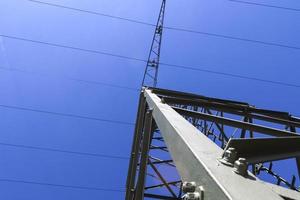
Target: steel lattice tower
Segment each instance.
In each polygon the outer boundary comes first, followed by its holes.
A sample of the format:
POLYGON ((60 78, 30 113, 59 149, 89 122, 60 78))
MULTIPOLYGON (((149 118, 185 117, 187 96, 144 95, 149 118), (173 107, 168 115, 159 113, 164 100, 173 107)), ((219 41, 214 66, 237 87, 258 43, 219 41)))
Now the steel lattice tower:
POLYGON ((166 0, 163 0, 161 6, 158 19, 155 30, 154 36, 152 42, 150 51, 145 70, 142 83, 142 86, 151 86, 156 87, 157 85, 158 71, 160 59, 160 54, 162 41, 162 37, 164 24, 165 9, 166 5, 166 0))
POLYGON ((286 159, 294 159, 299 169, 300 143, 300 136, 297 131, 300 127, 300 119, 285 112, 275 111, 257 108, 247 103, 207 97, 199 95, 156 88, 144 88, 141 92, 127 180, 125 200, 161 199, 178 200, 278 200, 300 200, 299 190, 296 184, 296 178, 289 169, 283 169, 293 177, 280 176, 273 165, 286 159), (273 184, 263 181, 264 176, 272 178, 273 184), (173 176, 176 172, 180 176, 173 176))
POLYGON ((207 97, 199 95, 156 88, 164 23, 166 0, 163 0, 161 6, 142 83, 143 87, 141 91, 126 184, 126 193, 125 200, 162 199, 169 200, 295 200, 300 200, 299 189, 296 185, 296 176, 291 172, 292 179, 289 181, 274 170, 273 163, 288 159, 294 159, 300 176, 300 136, 297 131, 300 127, 300 119, 292 116, 288 113, 257 108, 247 103, 207 97), (266 176, 273 178, 272 184, 261 180, 266 176))

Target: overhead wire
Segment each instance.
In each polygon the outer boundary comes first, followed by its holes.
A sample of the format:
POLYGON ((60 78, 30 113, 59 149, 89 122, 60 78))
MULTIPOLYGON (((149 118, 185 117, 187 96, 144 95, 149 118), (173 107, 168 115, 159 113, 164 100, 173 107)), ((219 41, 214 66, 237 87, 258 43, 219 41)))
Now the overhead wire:
POLYGON ((267 4, 254 2, 241 0, 227 0, 235 3, 245 4, 248 5, 259 6, 271 8, 280 9, 292 11, 296 11, 299 12, 300 10, 300 9, 296 8, 292 8, 288 7, 280 6, 267 4))
MULTIPOLYGON (((300 50, 300 47, 296 46, 289 45, 277 43, 263 41, 252 39, 239 37, 228 35, 222 34, 203 31, 200 31, 182 28, 169 26, 165 26, 162 28, 169 30, 184 32, 198 34, 226 39, 236 40, 241 41, 255 43, 264 45, 273 46, 284 48, 287 48, 296 50, 300 50)), ((138 20, 122 17, 111 15, 106 14, 98 12, 81 9, 63 5, 36 0, 26 0, 35 3, 41 4, 54 7, 66 9, 95 15, 107 17, 111 18, 130 22, 144 25, 154 27, 157 25, 150 23, 139 20, 138 20)))
POLYGON ((1 37, 9 38, 10 39, 19 40, 27 42, 35 43, 40 44, 47 45, 49 46, 62 48, 85 52, 97 54, 109 56, 123 59, 132 60, 143 62, 147 62, 146 60, 137 58, 120 55, 110 53, 102 51, 89 49, 83 48, 67 45, 60 44, 56 43, 47 42, 39 40, 35 40, 22 37, 18 37, 9 35, 0 34, 1 37))
POLYGON ((215 71, 206 69, 202 69, 191 66, 181 65, 169 64, 165 63, 161 63, 159 64, 163 65, 176 68, 190 70, 194 71, 198 71, 208 73, 231 77, 236 78, 244 79, 249 80, 261 82, 273 84, 285 86, 292 87, 300 88, 300 85, 289 83, 279 81, 275 81, 271 80, 263 79, 247 76, 230 73, 215 71))
POLYGON ((154 24, 141 21, 138 20, 121 17, 107 14, 99 12, 82 9, 68 6, 63 5, 59 4, 51 3, 42 1, 34 0, 26 0, 28 1, 36 3, 50 6, 60 8, 76 11, 91 14, 106 17, 116 19, 130 22, 139 24, 143 24, 144 25, 156 27, 156 25, 154 24))
POLYGON ((18 183, 26 184, 37 185, 52 187, 68 188, 71 189, 89 190, 97 191, 108 192, 118 192, 122 193, 126 191, 125 190, 109 188, 92 187, 86 186, 80 186, 70 185, 60 184, 45 182, 38 182, 34 181, 20 180, 12 179, 0 178, 0 182, 18 183))
POLYGON ((117 124, 128 125, 132 126, 136 124, 133 123, 124 121, 114 120, 109 119, 92 117, 80 115, 72 114, 68 113, 56 112, 44 110, 31 108, 18 106, 14 106, 10 105, 0 104, 0 108, 10 109, 22 111, 26 111, 38 113, 53 115, 63 117, 67 117, 81 119, 87 120, 104 122, 109 123, 117 124))
POLYGON ((14 71, 27 74, 40 76, 47 77, 63 79, 65 80, 72 81, 85 84, 99 85, 103 86, 110 87, 127 90, 132 91, 139 91, 139 89, 137 88, 130 87, 114 84, 109 83, 105 82, 94 81, 92 80, 88 80, 77 78, 66 76, 49 74, 34 72, 36 71, 31 71, 18 68, 9 67, 9 68, 0 66, 0 70, 9 71, 14 71))
MULTIPOLYGON (((247 76, 231 73, 217 71, 206 69, 202 66, 194 66, 180 65, 162 62, 158 63, 162 66, 177 68, 185 70, 189 70, 203 72, 218 75, 249 80, 256 81, 273 84, 285 86, 290 87, 300 88, 300 85, 291 83, 284 82, 265 79, 262 79, 254 77, 247 76)), ((33 43, 39 44, 68 49, 85 52, 90 53, 94 53, 117 58, 135 61, 146 63, 148 61, 147 60, 139 58, 126 56, 121 55, 97 50, 88 49, 77 47, 66 45, 59 44, 50 42, 46 42, 38 40, 29 39, 21 37, 12 36, 8 35, 0 34, 0 36, 11 39, 23 41, 33 43)))
POLYGON ((123 160, 127 160, 130 158, 123 156, 119 156, 104 154, 91 153, 76 151, 65 150, 61 149, 44 147, 32 146, 28 145, 24 145, 8 143, 0 142, 0 146, 4 146, 9 147, 26 149, 33 150, 44 151, 61 153, 78 155, 83 156, 95 157, 104 158, 116 159, 123 160))

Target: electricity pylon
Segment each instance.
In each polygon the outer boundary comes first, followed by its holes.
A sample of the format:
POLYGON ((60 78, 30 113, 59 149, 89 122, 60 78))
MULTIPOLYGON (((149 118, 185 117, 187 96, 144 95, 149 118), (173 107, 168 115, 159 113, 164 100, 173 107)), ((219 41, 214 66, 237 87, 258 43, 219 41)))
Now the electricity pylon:
MULTIPOLYGON (((273 165, 286 159, 295 159, 299 168, 300 144, 300 135, 296 132, 300 127, 300 119, 292 116, 288 113, 257 108, 247 103, 213 98, 192 94, 156 88, 144 88, 141 92, 127 180, 125 200, 161 199, 180 200, 262 200, 300 200, 300 195, 295 176, 289 181, 274 170, 273 165), (271 183, 265 182, 262 178, 274 179, 271 183), (173 174, 178 173, 178 177, 173 174)), ((285 166, 285 176, 294 171, 289 166, 285 166)))
POLYGON ((162 37, 164 24, 164 19, 166 3, 166 0, 163 0, 161 6, 157 23, 155 29, 154 37, 153 38, 150 51, 145 70, 142 82, 142 86, 151 86, 156 87, 157 85, 158 71, 160 59, 160 54, 162 41, 162 37))

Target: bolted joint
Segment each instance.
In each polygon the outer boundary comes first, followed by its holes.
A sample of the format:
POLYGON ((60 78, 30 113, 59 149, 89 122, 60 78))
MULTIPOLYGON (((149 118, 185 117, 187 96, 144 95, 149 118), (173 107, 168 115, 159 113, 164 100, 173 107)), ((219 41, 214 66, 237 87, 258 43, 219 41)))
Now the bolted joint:
POLYGON ((248 174, 247 168, 248 170, 248 164, 245 158, 239 158, 238 160, 234 162, 234 172, 238 174, 243 176, 247 176, 248 174))
POLYGON ((219 161, 222 163, 226 165, 233 166, 235 161, 237 160, 237 153, 235 149, 235 148, 230 147, 229 149, 228 147, 227 151, 226 149, 221 160, 219 161))
POLYGON ((156 30, 156 34, 161 34, 162 33, 162 29, 163 29, 162 25, 159 25, 156 30))
POLYGON ((188 193, 183 196, 183 200, 201 200, 201 197, 199 192, 194 192, 192 193, 188 193))
POLYGON ((182 189, 183 192, 186 193, 182 198, 184 200, 204 200, 204 188, 201 186, 197 187, 195 182, 183 182, 182 189))
POLYGON ((192 193, 196 191, 196 183, 194 182, 184 182, 182 186, 182 191, 185 193, 192 193))

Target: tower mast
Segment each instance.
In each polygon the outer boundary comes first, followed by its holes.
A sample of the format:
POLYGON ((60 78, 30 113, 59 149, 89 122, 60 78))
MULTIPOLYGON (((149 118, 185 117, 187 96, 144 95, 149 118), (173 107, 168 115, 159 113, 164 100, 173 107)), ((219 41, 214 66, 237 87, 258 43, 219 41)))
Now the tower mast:
POLYGON ((151 86, 156 87, 157 83, 158 73, 159 64, 160 60, 160 53, 161 49, 162 37, 164 21, 165 10, 166 4, 166 0, 163 0, 161 6, 160 11, 155 30, 154 36, 152 42, 151 47, 144 74, 142 84, 142 86, 151 86))

